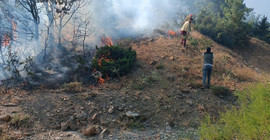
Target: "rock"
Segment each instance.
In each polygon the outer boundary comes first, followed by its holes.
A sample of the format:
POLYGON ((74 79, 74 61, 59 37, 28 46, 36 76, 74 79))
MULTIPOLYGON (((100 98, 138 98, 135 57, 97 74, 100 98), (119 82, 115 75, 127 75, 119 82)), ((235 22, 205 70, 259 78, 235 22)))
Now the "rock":
POLYGON ((181 89, 181 92, 184 93, 190 93, 190 90, 188 89, 181 89))
POLYGON ((149 64, 154 66, 155 65, 157 64, 157 61, 151 61, 149 64))
POLYGON ((88 116, 85 112, 82 112, 75 114, 75 117, 80 121, 82 121, 87 120, 88 116))
POLYGON ((31 133, 26 132, 22 134, 25 136, 31 136, 31 133))
POLYGON ((13 107, 18 106, 18 104, 12 103, 7 103, 5 104, 2 105, 8 107, 13 107))
POLYGON ((200 111, 204 111, 205 110, 204 106, 199 104, 197 110, 200 111))
POLYGON ((101 118, 100 123, 102 126, 108 126, 109 125, 109 121, 102 119, 101 118))
POLYGON ((114 111, 114 106, 111 105, 108 110, 108 113, 112 114, 114 111))
POLYGON ((104 139, 105 132, 106 134, 108 132, 106 128, 105 127, 99 135, 99 139, 104 139))
POLYGON ((5 122, 9 122, 11 120, 11 116, 9 115, 3 115, 5 116, 0 116, 0 121, 5 122))
POLYGON ((70 120, 64 123, 61 123, 61 130, 63 131, 67 131, 68 129, 75 130, 78 128, 77 125, 75 121, 70 120))
POLYGON ((127 113, 126 111, 126 116, 130 118, 139 117, 140 115, 141 114, 130 112, 132 111, 128 111, 127 113))
POLYGON ((83 135, 87 136, 91 136, 95 135, 99 133, 99 128, 96 124, 95 126, 89 126, 84 132, 83 130, 83 135))
POLYGON ((61 123, 61 130, 64 131, 68 130, 68 126, 69 127, 67 123, 61 123))
POLYGON ((97 113, 95 113, 91 119, 93 121, 95 121, 97 118, 97 113))
POLYGON ((186 100, 186 103, 191 106, 192 104, 193 106, 193 102, 190 100, 186 100))
POLYGON ((174 60, 174 57, 172 56, 171 55, 169 59, 172 61, 174 60))
POLYGON ((138 96, 141 94, 141 91, 136 91, 135 95, 138 96))

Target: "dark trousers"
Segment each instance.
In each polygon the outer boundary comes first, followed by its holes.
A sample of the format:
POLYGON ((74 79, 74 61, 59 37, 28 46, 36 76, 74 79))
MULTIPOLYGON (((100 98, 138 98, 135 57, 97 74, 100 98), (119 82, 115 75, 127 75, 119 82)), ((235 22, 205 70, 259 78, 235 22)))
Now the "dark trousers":
POLYGON ((213 68, 212 66, 208 65, 204 65, 203 68, 203 86, 209 88, 210 86, 211 73, 213 68), (207 85, 206 82, 206 78, 207 80, 207 85))
POLYGON ((181 45, 182 43, 185 47, 186 45, 187 32, 182 30, 180 30, 180 34, 184 37, 182 37, 182 40, 181 45))

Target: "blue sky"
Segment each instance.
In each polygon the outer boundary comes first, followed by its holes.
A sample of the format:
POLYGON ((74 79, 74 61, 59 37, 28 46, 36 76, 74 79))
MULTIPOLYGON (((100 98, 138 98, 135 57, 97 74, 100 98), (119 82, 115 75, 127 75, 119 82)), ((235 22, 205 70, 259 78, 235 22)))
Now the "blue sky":
POLYGON ((254 8, 254 10, 252 11, 256 12, 256 15, 263 15, 261 16, 266 15, 268 18, 268 22, 270 19, 270 0, 244 0, 244 3, 245 1, 247 7, 252 8, 254 8))

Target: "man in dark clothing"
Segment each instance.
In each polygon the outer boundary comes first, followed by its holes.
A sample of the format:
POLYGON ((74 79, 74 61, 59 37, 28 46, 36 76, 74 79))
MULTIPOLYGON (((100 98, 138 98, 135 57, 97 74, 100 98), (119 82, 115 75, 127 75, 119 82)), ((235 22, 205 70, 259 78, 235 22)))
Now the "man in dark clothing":
POLYGON ((205 88, 209 88, 210 86, 210 82, 211 74, 213 67, 213 61, 214 55, 211 51, 211 49, 212 48, 208 47, 206 52, 204 53, 204 57, 203 72, 203 87, 205 88), (207 85, 206 82, 206 77, 208 81, 207 80, 207 85))

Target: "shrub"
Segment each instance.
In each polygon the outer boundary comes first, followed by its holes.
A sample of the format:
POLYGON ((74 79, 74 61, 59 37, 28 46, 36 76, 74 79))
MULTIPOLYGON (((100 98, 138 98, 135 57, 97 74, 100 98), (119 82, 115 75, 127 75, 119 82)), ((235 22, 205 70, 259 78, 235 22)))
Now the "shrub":
POLYGON ((136 52, 132 50, 132 48, 131 47, 127 48, 125 48, 118 46, 103 46, 105 47, 97 48, 97 52, 92 62, 92 66, 96 71, 100 71, 102 73, 102 77, 105 78, 105 76, 113 77, 120 76, 124 75, 131 71, 136 59, 136 52))
POLYGON ((270 105, 270 84, 264 85, 261 84, 247 90, 236 94, 239 98, 240 107, 234 107, 226 112, 221 114, 220 119, 212 122, 209 115, 201 124, 200 131, 199 129, 201 139, 227 139, 225 140, 234 139, 244 140, 253 139, 259 139, 263 140, 270 139, 270 109, 269 111, 270 105))

